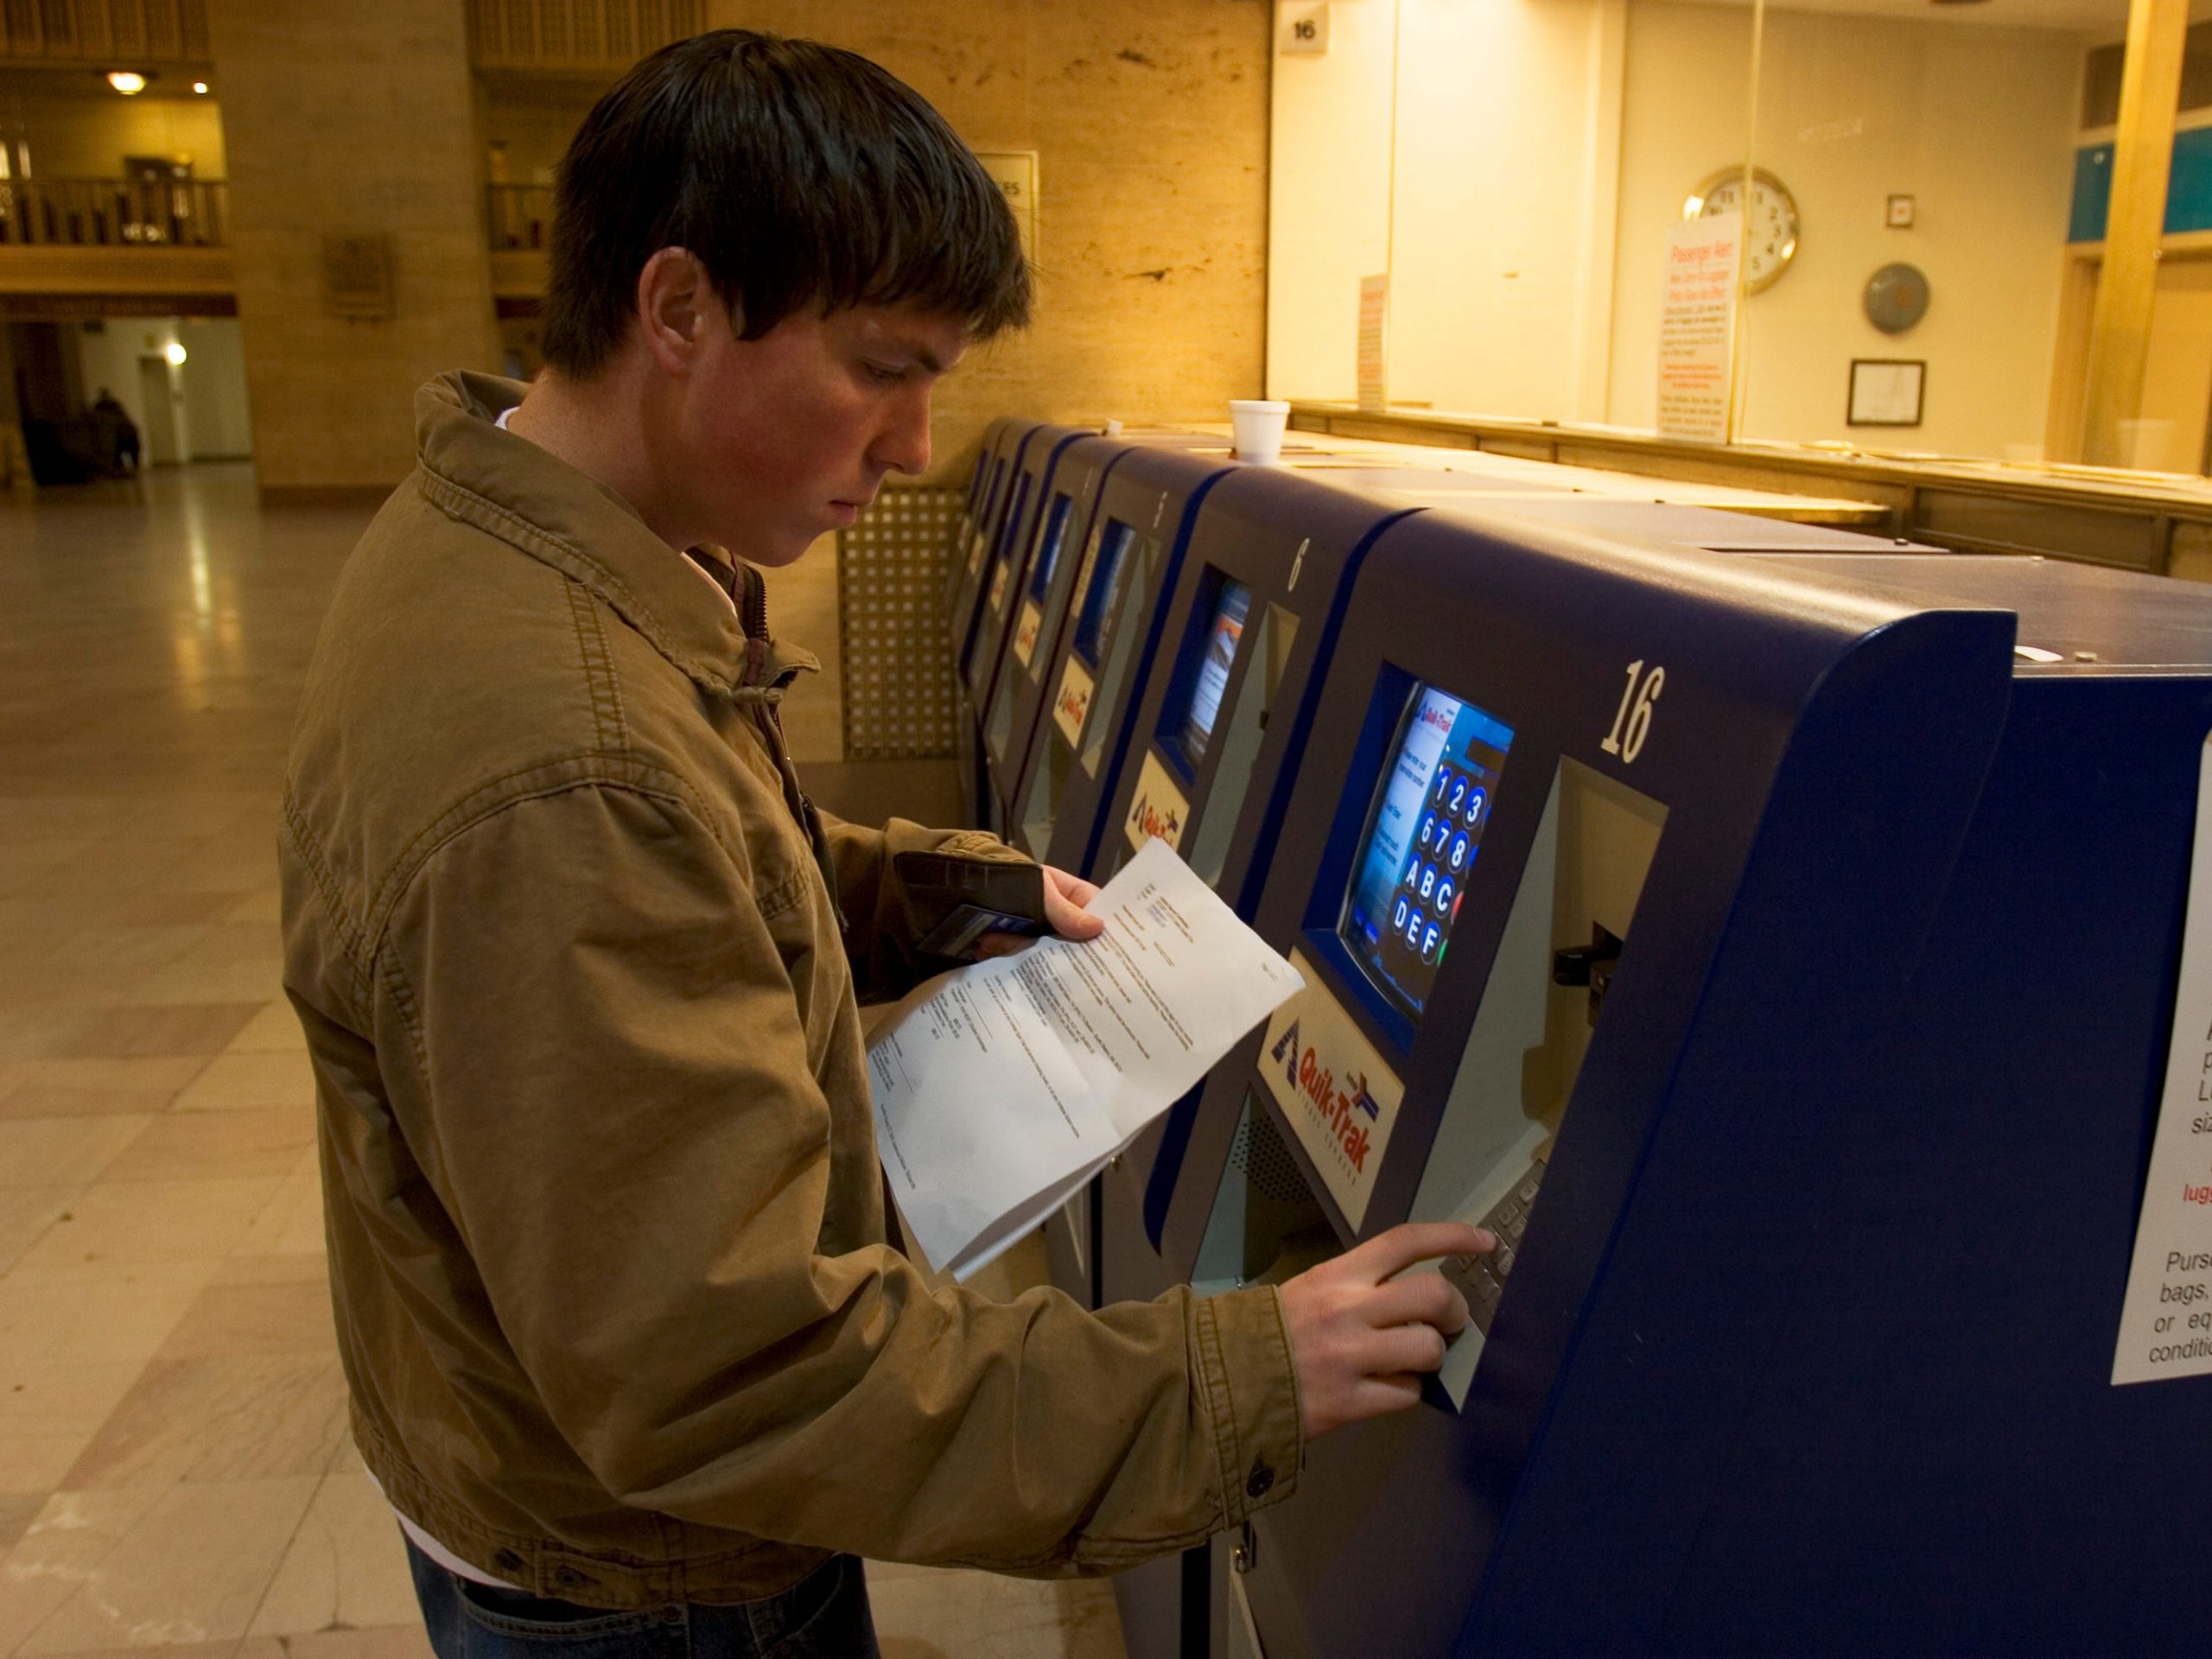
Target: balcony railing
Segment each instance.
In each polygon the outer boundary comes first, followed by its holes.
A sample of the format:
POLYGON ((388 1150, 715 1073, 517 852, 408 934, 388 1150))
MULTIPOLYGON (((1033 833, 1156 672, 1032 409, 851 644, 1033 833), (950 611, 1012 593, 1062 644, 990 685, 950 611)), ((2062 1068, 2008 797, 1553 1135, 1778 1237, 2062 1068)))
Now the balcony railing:
POLYGON ((601 69, 616 72, 664 45, 698 34, 706 27, 704 0, 468 0, 467 10, 473 61, 481 69, 601 69))
POLYGON ((493 184, 488 187, 490 245, 493 251, 541 251, 546 246, 551 224, 555 194, 552 187, 537 185, 493 184))
POLYGON ((110 59, 203 62, 210 58, 205 0, 0 0, 0 57, 103 60, 110 59))
POLYGON ((227 188, 226 180, 41 179, 0 180, 0 245, 219 248, 227 245, 227 188))

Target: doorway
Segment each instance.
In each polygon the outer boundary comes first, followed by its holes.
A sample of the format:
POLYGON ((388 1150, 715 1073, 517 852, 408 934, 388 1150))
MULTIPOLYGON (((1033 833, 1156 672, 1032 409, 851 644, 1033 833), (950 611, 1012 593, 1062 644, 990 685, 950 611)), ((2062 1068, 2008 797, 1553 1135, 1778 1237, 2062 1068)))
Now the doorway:
POLYGON ((175 465, 189 459, 182 441, 175 369, 165 356, 147 354, 138 359, 141 404, 145 417, 146 462, 152 465, 175 465))

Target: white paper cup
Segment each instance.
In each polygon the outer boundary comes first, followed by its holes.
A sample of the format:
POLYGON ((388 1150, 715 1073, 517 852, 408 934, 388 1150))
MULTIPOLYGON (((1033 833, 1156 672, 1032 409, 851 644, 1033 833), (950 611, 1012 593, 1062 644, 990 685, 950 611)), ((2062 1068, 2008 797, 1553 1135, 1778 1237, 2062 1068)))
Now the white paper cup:
POLYGON ((1230 406, 1233 434, 1233 451, 1236 460, 1269 464, 1279 460, 1290 405, 1284 400, 1230 400, 1230 406))

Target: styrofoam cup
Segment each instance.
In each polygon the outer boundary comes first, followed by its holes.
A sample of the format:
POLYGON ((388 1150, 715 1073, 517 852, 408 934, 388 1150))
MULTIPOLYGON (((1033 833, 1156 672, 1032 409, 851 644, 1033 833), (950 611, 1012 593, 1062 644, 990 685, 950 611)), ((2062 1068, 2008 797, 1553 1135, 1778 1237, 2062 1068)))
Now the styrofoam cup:
POLYGON ((1230 404, 1233 435, 1233 450, 1236 460, 1269 464, 1279 460, 1290 405, 1286 400, 1231 400, 1230 404))

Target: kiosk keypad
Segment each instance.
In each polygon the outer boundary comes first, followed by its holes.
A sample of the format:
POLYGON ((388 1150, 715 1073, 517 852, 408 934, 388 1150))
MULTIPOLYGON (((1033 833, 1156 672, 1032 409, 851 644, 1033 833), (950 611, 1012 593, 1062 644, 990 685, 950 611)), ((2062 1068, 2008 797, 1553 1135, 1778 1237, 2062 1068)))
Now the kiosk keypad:
POLYGON ((1496 1249, 1487 1255, 1461 1255, 1446 1258, 1441 1266, 1445 1276, 1465 1296, 1473 1324, 1486 1337, 1522 1242, 1528 1220, 1542 1179, 1544 1165, 1535 1163, 1511 1192, 1496 1204, 1480 1224, 1498 1240, 1496 1249))

